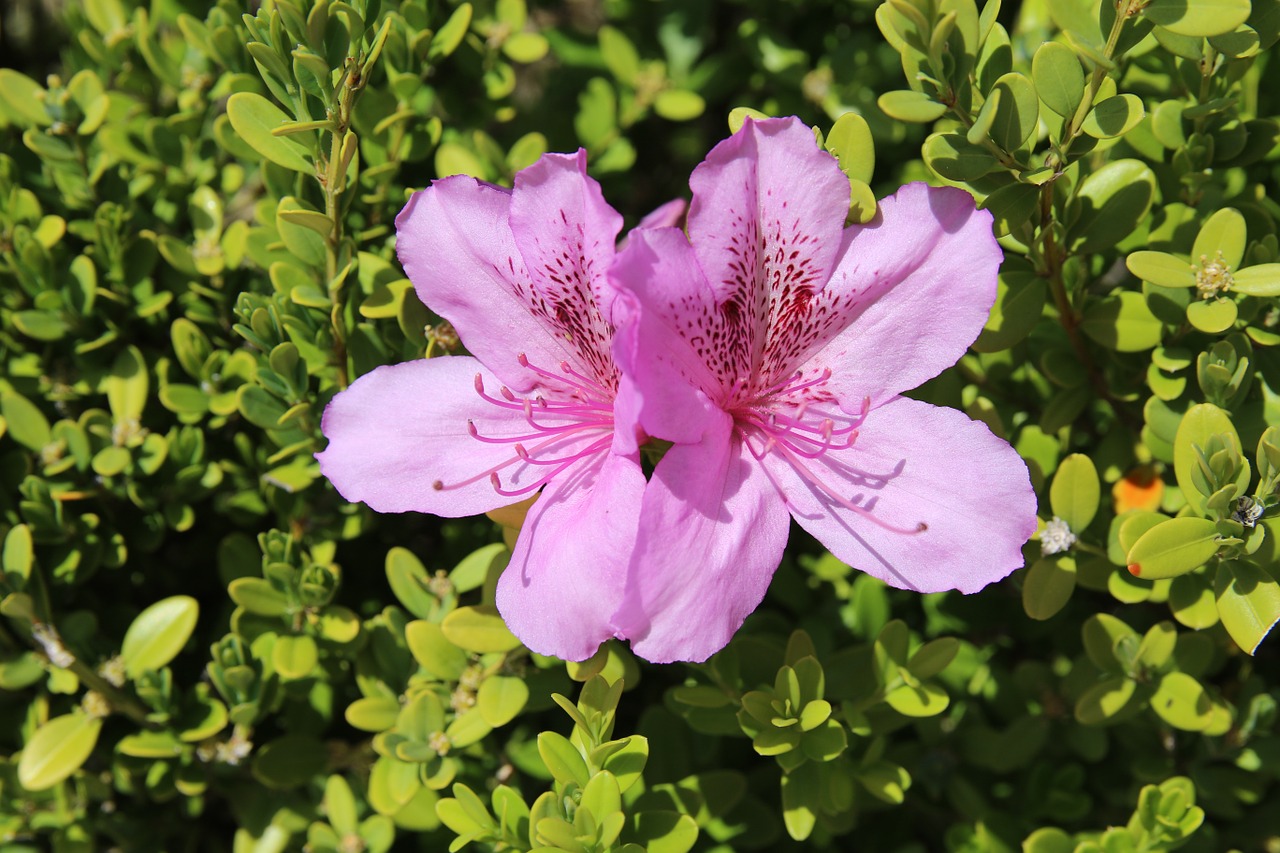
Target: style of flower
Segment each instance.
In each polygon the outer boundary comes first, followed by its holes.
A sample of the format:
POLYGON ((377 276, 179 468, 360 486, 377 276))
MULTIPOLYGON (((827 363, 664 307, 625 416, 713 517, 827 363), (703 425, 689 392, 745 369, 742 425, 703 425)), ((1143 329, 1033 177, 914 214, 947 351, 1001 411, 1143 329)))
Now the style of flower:
MULTIPOLYGON (((330 444, 317 456, 322 470, 343 496, 383 512, 415 511, 450 517, 475 515, 518 502, 542 490, 527 517, 497 591, 497 605, 513 632, 532 650, 580 661, 616 633, 610 620, 623 595, 645 481, 633 430, 614 430, 614 406, 619 374, 610 352, 619 302, 605 272, 613 260, 622 218, 604 201, 597 183, 586 176, 584 155, 548 155, 517 175, 511 192, 461 175, 443 179, 413 196, 397 220, 399 257, 422 302, 451 323, 470 356, 445 356, 376 368, 333 398, 321 423, 330 444)), ((671 221, 683 211, 666 207, 649 221, 671 221)))
POLYGON ((713 150, 691 176, 693 195, 686 232, 670 227, 634 231, 612 274, 638 308, 614 340, 628 401, 644 434, 673 443, 658 463, 645 490, 626 595, 614 620, 637 654, 652 661, 701 660, 723 647, 762 598, 780 560, 792 517, 840 559, 895 586, 920 591, 975 591, 1023 565, 1021 547, 1036 530, 1036 501, 1025 464, 1007 443, 961 413, 899 396, 956 362, 980 331, 994 302, 1000 254, 986 214, 961 190, 913 184, 884 200, 871 224, 844 228, 851 191, 834 158, 817 148, 811 130, 794 118, 751 122, 713 150))

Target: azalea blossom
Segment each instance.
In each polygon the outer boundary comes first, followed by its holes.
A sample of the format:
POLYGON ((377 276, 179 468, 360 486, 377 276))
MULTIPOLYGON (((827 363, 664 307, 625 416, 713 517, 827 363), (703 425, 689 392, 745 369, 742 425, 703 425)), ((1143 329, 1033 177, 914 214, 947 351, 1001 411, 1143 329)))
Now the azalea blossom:
MULTIPOLYGON (((622 601, 645 483, 633 430, 614 430, 614 407, 619 375, 610 350, 619 303, 607 275, 622 222, 586 173, 585 153, 547 156, 518 174, 510 191, 463 176, 449 177, 414 195, 397 219, 399 257, 422 302, 451 323, 471 356, 448 356, 379 367, 336 396, 325 411, 322 428, 330 443, 318 456, 322 471, 344 497, 383 512, 415 511, 450 517, 475 515, 521 501, 538 492, 497 589, 497 605, 513 632, 532 650, 580 661, 616 634, 611 618, 622 601)), ((660 208, 647 223, 672 222, 684 211, 683 205, 660 208)))
POLYGON ((962 190, 911 184, 883 201, 870 224, 845 228, 850 186, 833 157, 817 148, 811 130, 796 119, 753 121, 718 146, 694 172, 687 233, 671 226, 635 232, 613 267, 614 277, 639 308, 614 343, 629 404, 643 434, 674 443, 658 463, 644 493, 627 591, 614 621, 638 655, 653 661, 702 660, 722 647, 761 600, 783 553, 792 517, 841 560, 896 587, 919 591, 975 591, 1022 566, 1021 547, 1036 530, 1036 503, 1025 464, 1007 443, 961 413, 899 396, 956 362, 981 330, 994 300, 1001 253, 992 235, 991 220, 962 190))

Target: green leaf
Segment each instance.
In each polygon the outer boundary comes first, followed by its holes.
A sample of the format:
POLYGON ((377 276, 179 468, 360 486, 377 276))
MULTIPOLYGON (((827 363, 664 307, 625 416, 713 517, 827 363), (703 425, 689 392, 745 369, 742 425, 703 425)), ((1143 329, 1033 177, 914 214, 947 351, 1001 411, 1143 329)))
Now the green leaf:
POLYGON ((523 679, 509 676, 491 676, 482 683, 477 693, 477 707, 482 717, 489 726, 496 728, 506 724, 516 717, 523 709, 529 698, 529 689, 523 679))
POLYGON ((233 601, 247 611, 256 615, 270 617, 283 615, 290 610, 289 598, 263 578, 243 577, 232 580, 228 587, 228 594, 233 601))
POLYGON ((96 744, 103 720, 77 711, 50 720, 39 727, 24 748, 17 769, 19 783, 29 791, 41 791, 52 787, 75 773, 90 756, 96 744))
POLYGON ((1179 517, 1158 524, 1139 537, 1127 555, 1128 569, 1131 574, 1144 580, 1154 580, 1182 575, 1203 565, 1220 549, 1216 522, 1196 517, 1179 517))
POLYGON ((879 96, 877 103, 882 112, 891 118, 900 121, 914 123, 926 123, 934 121, 944 115, 948 109, 946 105, 938 102, 923 93, 909 90, 889 91, 879 96))
POLYGON ((277 673, 285 680, 294 680, 304 678, 312 674, 318 662, 318 650, 315 640, 307 635, 282 635, 277 638, 272 648, 272 664, 277 673))
POLYGON ((959 640, 953 637, 940 637, 921 646, 911 657, 908 663, 908 669, 914 677, 921 680, 931 678, 942 672, 953 661, 960 650, 961 645, 959 640))
POLYGON ((826 136, 824 143, 825 148, 837 158, 841 168, 850 179, 869 184, 873 175, 875 159, 874 142, 870 128, 865 119, 857 113, 846 112, 837 119, 826 136))
POLYGON ((949 180, 960 182, 974 181, 997 168, 999 164, 995 156, 986 148, 969 142, 963 135, 956 133, 934 133, 926 139, 921 152, 925 163, 938 174, 949 180))
POLYGON ((1151 0, 1142 9, 1141 15, 1150 22, 1164 27, 1176 34, 1196 37, 1217 35, 1229 33, 1248 19, 1251 9, 1250 0, 1151 0))
POLYGON ((1212 721, 1213 705, 1203 686, 1193 677, 1181 672, 1171 672, 1164 675, 1150 701, 1151 707, 1161 719, 1178 729, 1185 731, 1201 731, 1212 721))
POLYGON ((1075 559, 1065 554, 1040 559, 1032 565, 1023 581, 1022 598, 1024 610, 1031 619, 1046 620, 1057 614, 1069 601, 1076 585, 1077 572, 1075 559))
POLYGON ((463 174, 482 179, 487 177, 489 170, 470 149, 456 142, 449 141, 441 144, 437 149, 435 155, 435 170, 440 177, 463 174))
POLYGON ((1083 454, 1072 454, 1062 460, 1056 473, 1050 491, 1050 502, 1054 515, 1065 521, 1071 530, 1078 534, 1084 531, 1095 516, 1100 504, 1101 495, 1100 484, 1097 471, 1092 460, 1083 454))
POLYGON ((1208 334, 1220 334, 1233 326, 1238 316, 1238 306, 1232 299, 1219 297, 1214 299, 1195 301, 1188 305, 1186 312, 1188 322, 1197 329, 1208 334))
POLYGON ((1271 297, 1280 296, 1280 263, 1268 263, 1244 268, 1233 274, 1232 290, 1247 295, 1261 297, 1271 297))
POLYGON ((228 99, 226 107, 227 115, 236 134, 262 156, 272 162, 287 169, 306 174, 314 174, 315 170, 310 153, 291 136, 275 136, 272 131, 292 121, 279 108, 262 96, 249 92, 237 92, 228 99))
POLYGON ((1082 628, 1082 640, 1087 655, 1096 666, 1106 672, 1118 674, 1124 672, 1129 662, 1117 655, 1117 650, 1131 645, 1135 653, 1140 641, 1135 631, 1120 619, 1105 613, 1097 613, 1087 619, 1082 628))
POLYGON ((324 806, 330 824, 340 836, 348 836, 356 833, 358 828, 358 815, 356 802, 349 785, 342 776, 333 773, 325 783, 324 806))
POLYGON ((1280 618, 1280 584, 1268 573, 1249 562, 1227 561, 1220 565, 1215 578, 1215 595, 1222 624, 1239 647, 1252 655, 1280 618))
POLYGON ((698 825, 692 817, 673 811, 656 810, 642 812, 636 815, 632 836, 642 846, 645 853, 686 853, 693 848, 699 835, 698 825))
POLYGON ((505 40, 502 45, 502 52, 515 63, 530 64, 539 61, 547 55, 550 45, 546 37, 540 33, 534 32, 516 32, 505 40))
POLYGON ((1034 185, 1018 182, 997 189, 983 200, 980 207, 991 212, 995 221, 995 232, 1002 236, 1011 233, 1025 225, 1035 213, 1040 201, 1040 188, 1034 185))
POLYGON ((290 254, 303 263, 317 269, 324 268, 326 261, 326 245, 325 238, 315 230, 316 218, 324 221, 320 224, 333 224, 319 212, 305 208, 299 200, 291 196, 284 196, 279 201, 276 213, 276 226, 280 236, 290 254), (288 217, 301 217, 311 224, 303 225, 288 217))
POLYGON ((1076 844, 1072 837, 1063 830, 1056 827, 1044 827, 1035 831, 1024 840, 1022 847, 1023 853, 1073 853, 1077 848, 1076 844))
POLYGON ((1057 42, 1046 42, 1037 49, 1032 60, 1032 78, 1038 95, 1045 107, 1062 117, 1069 118, 1073 116, 1083 97, 1085 86, 1084 72, 1077 53, 1064 44, 1057 42))
POLYGON ((1137 687, 1135 681, 1122 677, 1113 677, 1093 685, 1082 694, 1075 705, 1075 716, 1080 723, 1091 726, 1104 724, 1114 719, 1129 706, 1134 697, 1137 687))
POLYGON ((809 837, 816 824, 817 815, 821 808, 822 799, 821 768, 819 764, 807 763, 783 776, 781 787, 784 823, 790 836, 797 841, 802 841, 809 837))
POLYGON ((665 89, 658 93, 654 102, 654 110, 660 116, 671 121, 688 121, 701 116, 705 109, 705 101, 701 96, 694 92, 682 89, 665 89))
POLYGON ((507 652, 520 646, 520 642, 508 629, 496 609, 488 606, 461 607, 449 613, 442 622, 441 627, 445 637, 459 648, 478 653, 507 652))
POLYGON ((1218 623, 1219 619, 1214 593, 1208 578, 1202 573, 1179 576, 1173 579, 1169 592, 1169 607, 1175 619, 1181 624, 1194 630, 1202 630, 1218 623))
POLYGON ((137 347, 129 346, 118 355, 104 384, 114 422, 118 424, 138 421, 141 417, 147 399, 149 384, 146 362, 137 347))
POLYGON ((15 328, 24 335, 38 341, 56 341, 64 337, 71 329, 70 323, 60 314, 49 311, 35 310, 26 310, 13 313, 11 317, 15 328))
POLYGON ((34 561, 34 542, 29 526, 25 524, 17 524, 10 529, 4 538, 3 546, 0 552, 0 570, 2 570, 5 582, 10 586, 20 590, 24 588, 29 578, 34 561))
POLYGON ((0 68, 0 100, 16 119, 26 125, 33 125, 41 127, 51 124, 53 120, 49 115, 45 106, 48 92, 35 81, 20 72, 10 68, 0 68))
POLYGON ((1239 266, 1244 254, 1247 238, 1246 222, 1243 216, 1234 208, 1226 207, 1215 211, 1204 223, 1197 234, 1191 253, 1192 263, 1213 262, 1218 259, 1224 265, 1233 270, 1239 266))
POLYGON ((918 686, 904 685, 891 691, 886 695, 885 700, 895 711, 909 717, 925 717, 934 716, 945 710, 949 704, 949 696, 943 689, 929 682, 922 682, 918 686))
POLYGON ((425 568, 419 559, 408 549, 397 546, 388 550, 385 562, 386 575, 393 593, 402 605, 413 615, 421 619, 429 618, 439 606, 439 600, 427 590, 426 585, 429 579, 425 568))
POLYGON ((620 743, 601 763, 602 768, 612 773, 619 783, 620 790, 624 793, 641 778, 648 759, 649 747, 647 738, 636 734, 619 741, 610 742, 609 746, 620 743))
POLYGON ((373 696, 359 699, 353 702, 347 707, 344 715, 347 722, 355 728, 367 732, 382 732, 394 727, 401 708, 399 701, 391 696, 373 696))
POLYGON ((447 681, 455 681, 460 678, 468 663, 467 653, 449 640, 440 625, 424 620, 416 620, 405 626, 406 642, 415 660, 426 670, 437 678, 447 681))
POLYGON ((193 632, 199 615, 199 604, 193 597, 180 595, 164 599, 147 608, 135 618, 125 633, 120 654, 130 678, 135 678, 144 672, 159 669, 167 664, 181 651, 193 632))
POLYGON ((1186 261, 1164 252, 1142 250, 1131 253, 1126 258, 1126 265, 1130 272, 1142 280, 1161 287, 1172 288, 1185 288, 1194 287, 1196 282, 1192 266, 1186 261))
POLYGON ((1153 348, 1160 343, 1164 325, 1151 311, 1142 294, 1131 291, 1123 291, 1093 302, 1085 309, 1081 327, 1088 336, 1106 348, 1122 352, 1136 352, 1153 348))
POLYGON ((988 320, 973 347, 978 352, 990 353, 1008 349, 1025 339, 1042 315, 1048 291, 1046 280, 1032 272, 1012 271, 1002 271, 998 279, 998 292, 988 320))
POLYGON ((0 394, 0 414, 3 418, 9 435, 19 444, 38 453, 52 441, 50 424, 40 409, 24 397, 15 393, 0 394))
POLYGON ((1127 133, 1139 124, 1145 116, 1145 110, 1141 101, 1137 96, 1130 94, 1122 94, 1100 100, 1091 110, 1080 128, 1090 136, 1101 139, 1113 138, 1127 133))
POLYGON ((609 25, 601 26, 597 34, 601 56, 606 66, 618 81, 634 88, 641 70, 641 58, 632 41, 619 30, 609 25))
POLYGON ((991 95, 1000 94, 990 131, 992 140, 1004 150, 1010 152, 1018 150, 1035 132, 1039 116, 1039 101, 1034 85, 1026 76, 1017 72, 1011 72, 1000 77, 996 82, 991 95))
POLYGON ((548 770, 557 781, 563 784, 574 783, 584 788, 591 777, 587 765, 575 746, 563 736, 553 732, 542 732, 537 737, 538 750, 548 770))
POLYGON ((1072 248, 1079 253, 1099 252, 1111 248, 1132 233, 1144 219, 1150 209, 1156 193, 1156 176, 1144 162, 1132 159, 1123 159, 1108 163, 1084 178, 1071 205, 1068 235, 1072 248))
POLYGON ((460 46, 470 27, 472 16, 472 7, 470 3, 464 3, 453 11, 448 20, 439 29, 431 39, 427 57, 429 62, 435 62, 451 55, 460 46))
MULTIPOLYGON (((1238 435, 1229 415, 1224 411, 1209 402, 1190 407, 1180 420, 1174 441, 1174 464, 1177 483, 1187 502, 1197 514, 1203 514, 1206 497, 1196 488, 1192 473, 1198 465, 1195 447, 1206 448, 1214 435, 1220 436, 1242 456, 1243 450, 1238 435)), ((1243 494, 1248 484, 1250 474, 1248 466, 1244 466, 1237 480, 1238 492, 1243 494)))

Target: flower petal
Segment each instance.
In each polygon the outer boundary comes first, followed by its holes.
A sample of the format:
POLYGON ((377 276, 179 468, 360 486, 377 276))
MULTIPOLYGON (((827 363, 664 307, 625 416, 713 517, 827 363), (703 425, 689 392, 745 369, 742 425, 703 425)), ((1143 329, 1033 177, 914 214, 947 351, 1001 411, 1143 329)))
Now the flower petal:
MULTIPOLYGON (((495 492, 488 473, 497 469, 505 489, 514 490, 531 485, 549 472, 549 467, 524 464, 516 454, 512 443, 487 443, 472 436, 467 428, 470 420, 481 437, 516 436, 532 432, 523 412, 486 403, 475 390, 475 377, 480 374, 489 393, 494 394, 499 383, 475 358, 460 356, 415 361, 380 367, 361 377, 329 403, 322 419, 322 431, 329 440, 327 448, 316 455, 322 472, 348 501, 361 501, 380 512, 419 511, 446 517, 462 517, 481 513, 521 500, 495 492)), ((566 437, 559 447, 545 449, 558 455, 571 455, 608 434, 602 429, 566 437)))
POLYGON ((626 597, 614 619, 620 635, 630 639, 634 653, 652 662, 702 661, 725 646, 748 615, 758 606, 780 561, 788 534, 787 512, 760 467, 733 434, 729 416, 723 415, 717 427, 709 431, 700 443, 673 446, 658 465, 645 492, 626 597))
POLYGON ((611 275, 622 289, 618 314, 622 320, 614 340, 614 356, 622 371, 618 389, 617 414, 619 433, 626 424, 638 422, 648 435, 676 442, 698 442, 709 426, 723 417, 711 398, 722 398, 726 391, 708 365, 715 353, 695 322, 706 311, 714 311, 714 295, 702 275, 686 237, 676 228, 636 229, 612 268, 611 275))
POLYGON ((834 393, 846 410, 857 411, 865 397, 871 397, 873 407, 931 378, 958 361, 982 329, 995 298, 1002 253, 992 233, 990 213, 976 210, 972 198, 962 190, 911 183, 880 203, 878 218, 869 225, 849 227, 837 269, 814 306, 839 319, 830 325, 825 344, 804 359, 804 374, 812 377, 828 367, 834 374, 823 388, 834 393))
POLYGON ((850 199, 849 182, 832 156, 817 147, 812 130, 796 118, 747 121, 740 131, 715 147, 695 170, 690 181, 693 197, 688 220, 689 239, 716 296, 715 310, 699 318, 705 338, 714 341, 718 352, 709 362, 727 385, 744 376, 782 377, 795 364, 788 359, 812 335, 808 306, 814 294, 822 289, 834 267, 850 199))
POLYGON ((600 199, 597 185, 584 176, 576 157, 548 155, 518 176, 515 193, 463 176, 448 177, 415 194, 397 218, 397 253, 418 295, 429 308, 452 323, 464 345, 510 387, 521 392, 543 384, 545 378, 520 366, 519 355, 549 371, 564 361, 595 375, 609 355, 598 339, 601 316, 590 289, 590 279, 566 278, 541 267, 531 274, 521 250, 542 240, 540 259, 553 253, 568 270, 590 266, 602 280, 609 259, 587 259, 586 252, 611 255, 620 220, 600 199), (555 212, 561 230, 539 228, 517 213, 544 203, 555 212), (529 229, 519 247, 512 228, 529 229), (607 233, 607 247, 594 246, 607 233), (574 191, 578 193, 577 208, 572 205, 574 191), (575 337, 567 334, 575 329, 584 330, 575 337), (561 277, 559 285, 548 276, 561 277))
POLYGON ((586 152, 580 149, 576 155, 548 154, 516 175, 509 220, 515 241, 531 278, 532 291, 525 295, 531 309, 544 320, 558 338, 566 340, 598 381, 612 383, 616 375, 609 349, 612 329, 609 321, 615 287, 606 278, 623 218, 604 200, 598 183, 586 175, 586 152))
POLYGON ((958 411, 898 397, 868 414, 852 449, 828 452, 816 460, 802 460, 808 475, 775 451, 765 456, 764 463, 797 521, 841 560, 896 587, 926 592, 954 589, 970 594, 1023 566, 1021 547, 1036 530, 1036 501, 1025 463, 1008 444, 958 411), (849 511, 814 483, 819 478, 832 491, 865 508, 862 512, 849 511), (922 521, 928 529, 913 533, 922 521))
POLYGON ((524 644, 536 652, 569 660, 583 660, 593 655, 600 644, 616 635, 611 618, 624 594, 628 563, 635 539, 645 479, 637 457, 606 456, 602 464, 584 466, 548 485, 530 510, 522 528, 510 564, 499 580, 495 601, 509 627, 524 644))

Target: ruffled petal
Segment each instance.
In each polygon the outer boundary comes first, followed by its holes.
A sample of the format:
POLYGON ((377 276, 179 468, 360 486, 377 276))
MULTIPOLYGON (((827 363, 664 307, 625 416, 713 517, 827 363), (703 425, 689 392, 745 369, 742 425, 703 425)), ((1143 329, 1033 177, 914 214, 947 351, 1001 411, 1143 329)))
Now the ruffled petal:
MULTIPOLYGON (((549 472, 548 466, 529 465, 519 459, 511 442, 489 443, 471 436, 467 422, 473 423, 478 435, 489 438, 518 436, 532 432, 523 412, 488 403, 476 392, 475 379, 480 375, 489 394, 495 394, 499 382, 475 358, 459 356, 421 360, 380 367, 363 376, 333 398, 322 417, 322 430, 330 444, 316 456, 322 472, 348 501, 362 501, 379 512, 419 511, 446 517, 462 517, 478 514, 522 500, 497 493, 490 480, 490 472, 497 472, 505 489, 516 490, 532 485, 549 472)), ((566 436, 554 446, 543 447, 542 455, 570 456, 602 441, 608 447, 609 429, 594 429, 566 436)))
POLYGON ((1023 565, 1021 547, 1036 530, 1036 500, 1025 463, 1007 443, 958 411, 898 397, 868 414, 852 449, 828 452, 818 459, 801 461, 807 473, 775 450, 764 458, 765 465, 796 520, 841 560, 894 586, 924 593, 955 589, 968 594, 1003 578, 1023 565), (838 504, 831 492, 863 508, 855 512, 838 504), (921 522, 928 528, 915 533, 921 522))
POLYGON ((634 545, 645 479, 637 458, 608 455, 601 464, 580 467, 570 475, 549 484, 531 508, 520 533, 511 561, 499 580, 495 602, 512 632, 533 651, 573 661, 589 658, 602 642, 616 636, 611 617, 623 598, 629 559, 634 545))
POLYGON ((580 149, 576 155, 548 154, 515 176, 509 220, 513 237, 530 276, 532 291, 523 294, 531 311, 543 320, 555 337, 566 341, 596 380, 611 386, 616 375, 610 353, 611 316, 614 288, 607 277, 623 219, 604 199, 598 183, 586 175, 586 152, 580 149))
POLYGON ((697 265, 693 252, 682 232, 672 228, 634 230, 627 248, 620 253, 610 273, 623 292, 618 305, 627 305, 614 340, 615 359, 623 370, 618 389, 617 414, 620 433, 626 424, 639 423, 644 433, 669 441, 696 442, 721 415, 712 398, 722 398, 727 392, 708 365, 713 353, 709 341, 702 336, 693 318, 708 310, 714 310, 714 296, 697 265))
POLYGON ((696 319, 704 336, 718 351, 709 361, 726 385, 750 375, 776 379, 793 368, 792 354, 805 348, 815 325, 808 304, 825 285, 834 267, 850 199, 849 183, 833 157, 816 146, 812 130, 796 118, 747 121, 741 130, 714 148, 689 180, 694 194, 688 218, 689 239, 716 298, 713 310, 696 319))
POLYGON ((804 376, 812 377, 829 368, 834 376, 823 386, 849 411, 857 410, 866 396, 876 405, 917 386, 956 362, 981 331, 995 298, 1002 253, 992 233, 990 212, 976 210, 972 198, 962 190, 911 183, 880 203, 878 216, 870 225, 849 227, 837 268, 813 307, 824 313, 827 332, 804 356, 804 376))
POLYGON ((636 655, 653 662, 702 661, 725 646, 748 615, 760 604, 782 555, 789 531, 788 512, 759 466, 733 435, 728 415, 697 444, 673 446, 658 465, 646 489, 640 512, 640 525, 626 596, 614 619, 620 635, 629 639, 636 655))

